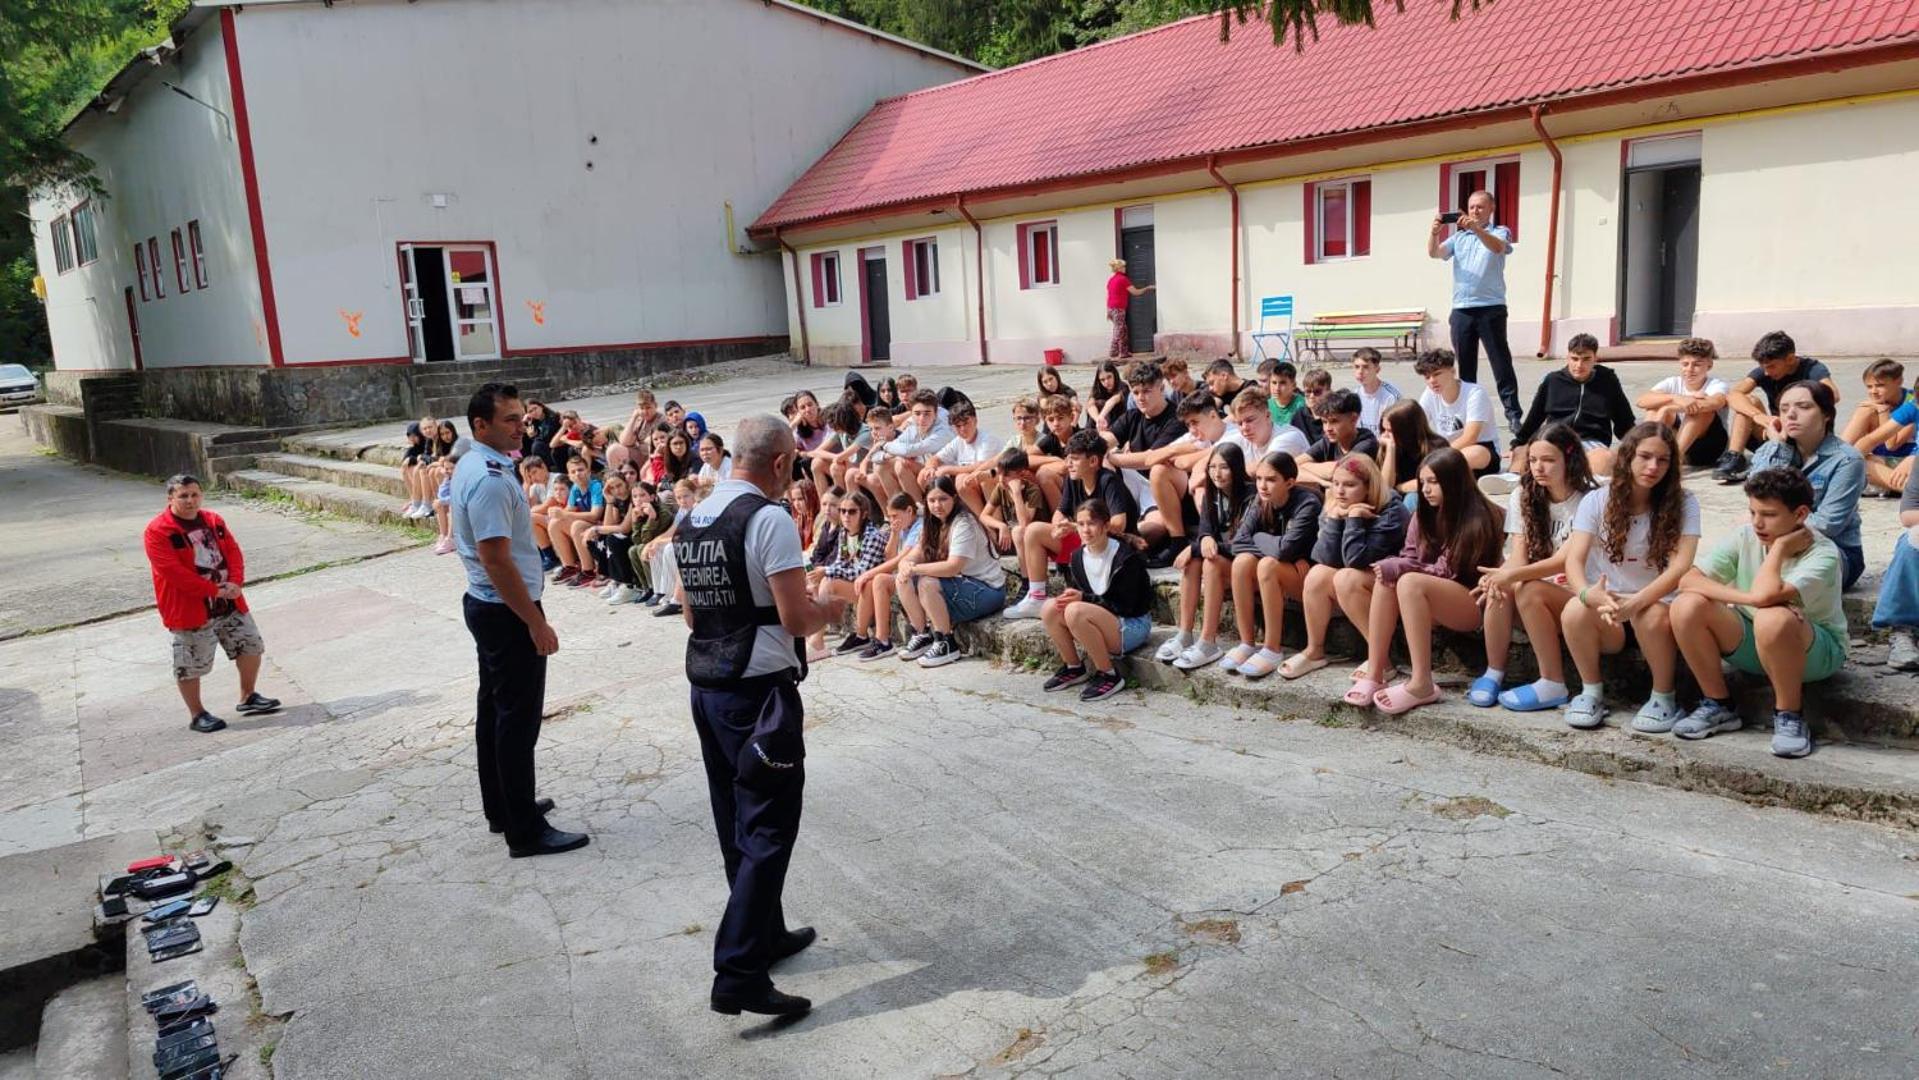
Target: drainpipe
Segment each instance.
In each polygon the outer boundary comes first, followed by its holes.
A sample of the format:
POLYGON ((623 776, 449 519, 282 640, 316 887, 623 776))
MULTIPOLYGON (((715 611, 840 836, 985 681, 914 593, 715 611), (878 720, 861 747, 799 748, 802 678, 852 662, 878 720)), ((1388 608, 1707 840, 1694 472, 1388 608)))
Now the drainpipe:
POLYGON ((1214 180, 1229 193, 1231 212, 1231 279, 1232 343, 1229 352, 1234 357, 1239 356, 1240 340, 1240 256, 1239 251, 1241 224, 1239 193, 1236 186, 1226 180, 1217 170, 1217 154, 1208 158, 1207 170, 1214 180))
POLYGON ((1537 356, 1544 359, 1549 353, 1552 339, 1554 278, 1556 265, 1556 248, 1559 226, 1563 165, 1563 159, 1560 149, 1543 125, 1542 118, 1548 106, 1540 104, 1531 107, 1531 120, 1533 127, 1553 159, 1548 239, 1544 280, 1541 334, 1537 356))
POLYGON ((798 313, 803 362, 807 366, 811 366, 810 346, 806 316, 807 299, 803 290, 799 254, 776 230, 775 236, 779 245, 784 251, 792 256, 796 309, 798 313))
POLYGON ((966 208, 964 193, 956 197, 957 212, 973 227, 976 238, 976 296, 980 363, 983 367, 989 363, 986 331, 985 302, 983 268, 984 264, 983 234, 981 225, 966 208))

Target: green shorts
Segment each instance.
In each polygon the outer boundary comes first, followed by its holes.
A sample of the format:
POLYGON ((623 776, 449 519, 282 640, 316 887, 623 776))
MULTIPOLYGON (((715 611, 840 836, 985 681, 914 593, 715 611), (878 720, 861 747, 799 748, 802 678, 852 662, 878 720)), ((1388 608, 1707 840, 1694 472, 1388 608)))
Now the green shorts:
MULTIPOLYGON (((1810 624, 1814 636, 1808 648, 1803 682, 1810 683, 1828 678, 1843 668, 1846 658, 1846 643, 1820 624, 1810 624)), ((1734 611, 1741 620, 1743 632, 1741 641, 1727 659, 1734 668, 1745 673, 1757 676, 1765 675, 1757 650, 1753 622, 1744 609, 1735 607, 1734 611)))

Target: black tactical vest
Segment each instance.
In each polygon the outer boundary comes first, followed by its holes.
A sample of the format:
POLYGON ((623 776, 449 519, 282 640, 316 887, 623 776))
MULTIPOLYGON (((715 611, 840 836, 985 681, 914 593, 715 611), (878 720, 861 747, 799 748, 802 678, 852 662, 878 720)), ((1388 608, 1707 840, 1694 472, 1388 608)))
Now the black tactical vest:
POLYGON ((690 683, 706 689, 722 689, 744 677, 750 664, 759 628, 781 624, 776 605, 756 606, 751 590, 745 540, 748 523, 763 508, 777 504, 756 493, 741 493, 714 520, 704 527, 683 526, 676 534, 673 543, 685 606, 692 616, 693 629, 686 646, 686 668, 690 683))

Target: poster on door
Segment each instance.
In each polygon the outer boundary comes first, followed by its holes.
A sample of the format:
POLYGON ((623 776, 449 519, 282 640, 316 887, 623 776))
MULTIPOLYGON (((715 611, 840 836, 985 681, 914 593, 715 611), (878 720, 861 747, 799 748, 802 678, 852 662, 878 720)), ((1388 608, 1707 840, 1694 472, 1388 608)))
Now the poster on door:
POLYGON ((460 291, 460 302, 471 307, 481 307, 487 304, 487 288, 483 285, 476 286, 461 286, 460 291))

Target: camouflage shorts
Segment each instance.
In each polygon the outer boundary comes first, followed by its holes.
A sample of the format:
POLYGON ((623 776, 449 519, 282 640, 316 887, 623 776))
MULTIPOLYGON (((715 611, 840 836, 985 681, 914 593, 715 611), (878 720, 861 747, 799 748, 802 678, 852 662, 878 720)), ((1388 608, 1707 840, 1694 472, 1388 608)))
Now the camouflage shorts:
POLYGON ((174 676, 177 681, 201 678, 211 671, 214 662, 216 641, 231 660, 246 655, 263 655, 265 643, 249 613, 236 612, 211 620, 195 630, 172 630, 172 647, 174 676))

